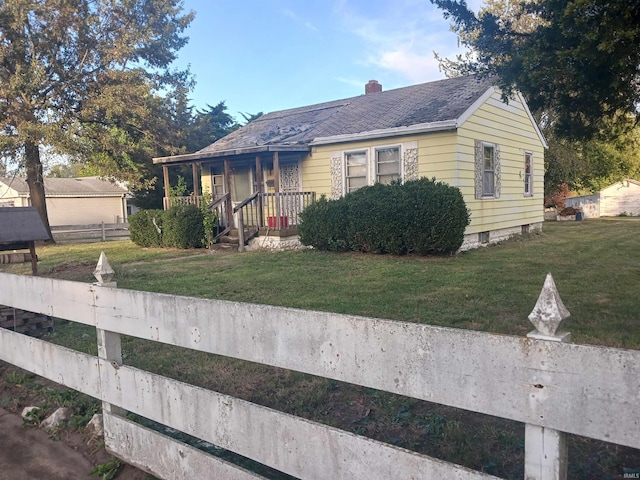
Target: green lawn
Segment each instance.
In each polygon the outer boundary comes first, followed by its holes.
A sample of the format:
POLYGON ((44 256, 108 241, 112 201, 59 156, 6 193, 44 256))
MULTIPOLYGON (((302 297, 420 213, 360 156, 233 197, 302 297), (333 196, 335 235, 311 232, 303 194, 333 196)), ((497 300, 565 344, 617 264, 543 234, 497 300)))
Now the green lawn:
MULTIPOLYGON (((572 316, 565 328, 573 333, 573 342, 640 349, 640 320, 638 293, 640 282, 640 218, 619 218, 576 222, 546 223, 542 232, 450 257, 398 257, 347 253, 341 254, 312 251, 233 254, 139 248, 128 242, 39 247, 41 274, 88 282, 102 249, 115 269, 119 287, 126 288, 329 311, 520 335, 534 329, 526 318, 534 306, 548 271, 552 273, 564 302, 572 316)), ((235 396, 507 478, 523 478, 523 424, 468 413, 372 390, 288 371, 124 337, 123 354, 127 364, 235 396)), ((621 478, 623 468, 640 468, 640 451, 570 436, 570 478, 621 478)), ((95 329, 64 322, 49 340, 96 354, 95 329)), ((1 270, 28 273, 29 266, 1 266, 1 270)))
MULTIPOLYGON (((310 250, 294 252, 233 254, 223 253, 206 254, 201 251, 143 249, 126 242, 40 247, 40 274, 89 282, 100 251, 104 250, 116 272, 119 287, 126 288, 336 312, 519 335, 524 335, 533 328, 526 318, 533 308, 547 273, 551 272, 564 302, 572 315, 566 326, 577 342, 640 349, 640 317, 637 292, 640 285, 640 218, 617 218, 576 222, 546 223, 543 232, 450 257, 399 257, 353 253, 329 253, 310 250)), ((4 266, 5 270, 28 272, 27 266, 4 266)))

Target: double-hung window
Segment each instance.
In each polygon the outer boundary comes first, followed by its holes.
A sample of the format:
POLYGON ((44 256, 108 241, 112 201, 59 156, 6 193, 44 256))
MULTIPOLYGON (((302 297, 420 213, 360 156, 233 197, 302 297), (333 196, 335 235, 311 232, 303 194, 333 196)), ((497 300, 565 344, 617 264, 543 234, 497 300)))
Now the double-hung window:
POLYGON ((495 145, 485 144, 483 146, 483 158, 482 181, 482 197, 491 197, 495 195, 495 168, 496 164, 495 159, 495 145))
POLYGON ((389 184, 393 181, 401 178, 400 163, 400 147, 387 147, 383 148, 375 149, 376 175, 376 183, 389 184))
POLYGON ((492 198, 500 198, 501 182, 500 148, 498 144, 475 140, 475 198, 479 199, 492 198))
POLYGON ((524 155, 524 196, 532 196, 533 194, 533 158, 533 153, 526 151, 524 155))
POLYGON ((366 149, 361 151, 347 152, 345 154, 345 193, 349 193, 368 184, 367 169, 368 171, 367 153, 366 149))
POLYGON ((225 188, 224 175, 220 166, 216 165, 210 165, 211 193, 214 199, 220 196, 225 194, 225 188))

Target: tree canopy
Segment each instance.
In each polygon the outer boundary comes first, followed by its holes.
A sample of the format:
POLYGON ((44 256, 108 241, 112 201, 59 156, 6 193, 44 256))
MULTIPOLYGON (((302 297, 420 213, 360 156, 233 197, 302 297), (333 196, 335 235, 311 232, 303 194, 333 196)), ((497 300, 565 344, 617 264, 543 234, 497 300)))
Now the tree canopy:
POLYGON ((630 114, 635 117, 640 99, 640 2, 623 0, 493 0, 477 15, 467 7, 465 0, 430 0, 444 11, 444 16, 453 20, 453 28, 459 35, 460 42, 471 49, 474 54, 448 65, 464 72, 477 72, 496 77, 505 97, 508 98, 515 88, 523 92, 533 111, 554 111, 554 131, 560 137, 567 139, 588 139, 608 132, 604 128, 621 115, 630 114))
POLYGON ((6 0, 0 3, 0 152, 20 160, 26 171, 32 203, 48 226, 42 176, 41 147, 46 146, 61 154, 70 154, 99 166, 100 170, 133 180, 140 180, 136 161, 153 150, 174 153, 176 143, 170 119, 186 109, 186 94, 191 82, 189 72, 170 70, 177 52, 189 40, 182 34, 193 18, 193 13, 183 13, 181 0, 6 0))

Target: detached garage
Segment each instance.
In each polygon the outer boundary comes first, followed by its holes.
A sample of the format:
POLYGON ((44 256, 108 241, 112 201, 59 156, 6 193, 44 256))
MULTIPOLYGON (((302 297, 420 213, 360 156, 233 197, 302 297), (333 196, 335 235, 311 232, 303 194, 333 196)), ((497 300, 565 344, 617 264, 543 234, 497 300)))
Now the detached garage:
POLYGON ((595 218, 603 216, 610 216, 627 215, 640 216, 640 182, 632 179, 627 179, 607 187, 595 194, 566 198, 565 203, 566 207, 581 208, 585 218, 595 218))
MULTIPOLYGON (((80 178, 45 178, 44 183, 49 221, 51 226, 80 225, 123 223, 127 221, 127 189, 123 187, 96 177, 82 177, 80 178)), ((22 207, 31 206, 29 190, 26 180, 22 178, 0 177, 0 207, 22 207)))

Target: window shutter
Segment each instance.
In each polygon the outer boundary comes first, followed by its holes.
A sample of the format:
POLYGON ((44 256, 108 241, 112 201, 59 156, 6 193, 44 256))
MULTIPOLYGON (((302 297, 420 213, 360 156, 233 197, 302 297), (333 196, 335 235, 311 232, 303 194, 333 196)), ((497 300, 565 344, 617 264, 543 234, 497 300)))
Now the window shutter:
POLYGON ((494 198, 500 198, 501 188, 501 161, 500 146, 496 143, 494 147, 495 161, 495 189, 494 198))
POLYGON ((479 140, 475 140, 475 177, 474 181, 475 191, 475 199, 482 199, 483 173, 483 142, 479 140))

